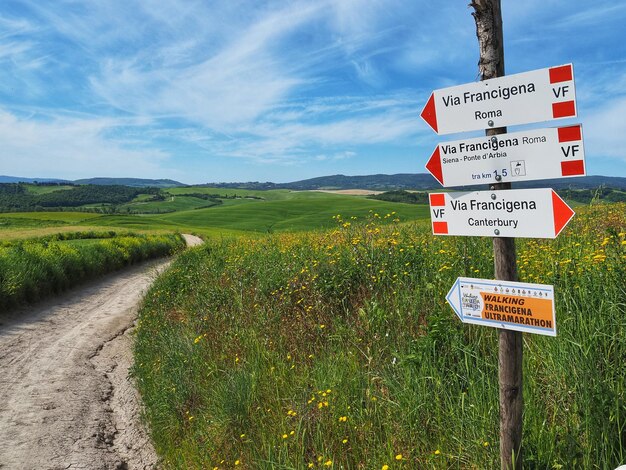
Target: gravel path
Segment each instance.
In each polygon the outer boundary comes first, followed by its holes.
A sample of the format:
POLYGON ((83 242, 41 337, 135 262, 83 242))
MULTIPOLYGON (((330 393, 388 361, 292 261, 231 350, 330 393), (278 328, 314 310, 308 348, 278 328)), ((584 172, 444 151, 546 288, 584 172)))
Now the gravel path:
MULTIPOLYGON (((141 410, 138 395, 128 374, 132 361, 132 338, 129 334, 136 318, 137 308, 145 292, 156 276, 167 267, 170 261, 159 260, 134 267, 80 287, 58 297, 0 318, 0 469, 142 469, 158 467, 156 454, 139 420, 141 410)), ((202 242, 197 237, 185 236, 191 246, 202 242)))

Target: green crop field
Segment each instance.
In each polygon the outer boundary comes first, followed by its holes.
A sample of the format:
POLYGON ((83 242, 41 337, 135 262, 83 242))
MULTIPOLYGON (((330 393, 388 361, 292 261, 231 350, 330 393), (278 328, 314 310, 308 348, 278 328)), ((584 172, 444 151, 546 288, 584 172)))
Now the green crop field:
POLYGON ((145 235, 126 232, 118 233, 113 231, 101 232, 84 231, 36 238, 4 241, 0 244, 0 311, 24 302, 34 302, 44 297, 61 291, 89 279, 137 262, 156 257, 170 255, 182 249, 184 242, 180 235, 170 234, 155 234, 145 235))
POLYGON ((329 227, 333 224, 332 215, 342 214, 346 217, 364 218, 371 212, 384 215, 395 211, 401 220, 411 220, 428 217, 427 207, 404 204, 395 204, 367 199, 360 197, 308 192, 290 193, 276 191, 286 198, 278 198, 264 201, 254 200, 236 205, 228 205, 201 210, 181 212, 160 216, 158 219, 197 228, 208 227, 260 232, 308 230, 329 227))
POLYGON ((165 201, 148 201, 136 200, 130 203, 120 205, 118 210, 121 212, 128 210, 139 213, 154 213, 165 212, 184 211, 213 206, 217 203, 194 197, 187 197, 183 195, 168 196, 165 201))
POLYGON ((100 217, 100 214, 87 212, 78 212, 65 211, 61 212, 16 212, 0 213, 0 217, 4 219, 28 219, 37 220, 44 224, 49 221, 67 223, 74 223, 83 222, 100 217))
POLYGON ((361 197, 314 192, 297 192, 284 190, 264 191, 229 190, 214 188, 174 188, 167 191, 175 193, 164 201, 134 202, 120 206, 116 214, 104 214, 85 212, 29 212, 0 214, 0 239, 14 237, 19 229, 19 236, 36 236, 37 230, 59 226, 59 231, 71 231, 74 226, 90 227, 119 228, 138 230, 165 230, 193 232, 207 237, 238 235, 249 232, 259 233, 310 230, 332 227, 333 216, 340 213, 349 218, 354 217, 362 219, 376 212, 382 216, 395 212, 394 218, 405 221, 428 218, 428 208, 425 206, 384 202, 361 197), (210 200, 187 196, 183 194, 219 194, 230 199, 222 199, 222 204, 204 208, 196 208, 212 204, 210 200), (123 214, 126 207, 133 211, 153 212, 174 210, 174 212, 159 214, 123 214))
POLYGON ((310 194, 316 194, 307 192, 298 192, 287 190, 266 190, 268 191, 258 190, 232 189, 226 188, 199 187, 180 187, 176 188, 168 188, 165 192, 176 195, 192 194, 197 193, 212 195, 214 194, 229 197, 238 197, 242 198, 251 197, 257 197, 267 201, 276 200, 285 200, 306 197, 310 194))
MULTIPOLYGON (((493 278, 491 240, 477 237, 432 237, 429 221, 402 223, 382 212, 356 221, 346 214, 334 218, 334 230, 284 233, 212 241, 182 255, 148 292, 138 323, 135 371, 155 445, 165 468, 327 469, 499 469, 498 430, 497 329, 461 324, 444 299, 457 276, 493 278)), ((558 337, 524 334, 524 469, 614 469, 626 459, 626 204, 584 207, 557 240, 518 240, 518 270, 521 281, 555 285, 558 337)), ((282 201, 249 204, 232 208, 267 208, 262 219, 254 211, 237 213, 242 228, 250 216, 253 231, 276 222, 272 215, 284 210, 284 219, 298 222, 302 212, 295 199, 290 210, 282 201)), ((358 203, 345 207, 357 211, 358 203)))
POLYGON ((43 185, 25 184, 24 186, 29 193, 34 194, 45 194, 57 191, 68 190, 74 188, 74 186, 66 185, 43 185))
POLYGON ((0 241, 5 240, 36 237, 58 233, 75 232, 95 228, 88 222, 101 218, 98 214, 79 212, 29 212, 25 213, 0 213, 0 241))

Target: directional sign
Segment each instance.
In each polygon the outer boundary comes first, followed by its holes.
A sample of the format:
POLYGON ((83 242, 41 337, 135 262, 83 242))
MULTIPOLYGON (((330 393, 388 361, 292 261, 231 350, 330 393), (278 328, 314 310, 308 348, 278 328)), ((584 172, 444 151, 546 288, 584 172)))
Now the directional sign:
POLYGON ((421 116, 437 134, 444 134, 501 127, 577 116, 573 67, 572 63, 559 66, 496 78, 433 91, 421 113, 421 116))
POLYGON ((585 175, 584 151, 581 125, 544 129, 442 143, 438 145, 426 165, 426 169, 445 187, 536 180, 585 175))
POLYGON ((574 211, 551 189, 523 189, 517 190, 435 193, 429 195, 432 226, 434 235, 450 235, 506 237, 555 238, 574 215, 574 211))
POLYGON ((466 278, 459 277, 447 295, 446 299, 462 322, 531 333, 556 336, 556 327, 554 301, 554 290, 552 285, 546 285, 493 280, 466 278))

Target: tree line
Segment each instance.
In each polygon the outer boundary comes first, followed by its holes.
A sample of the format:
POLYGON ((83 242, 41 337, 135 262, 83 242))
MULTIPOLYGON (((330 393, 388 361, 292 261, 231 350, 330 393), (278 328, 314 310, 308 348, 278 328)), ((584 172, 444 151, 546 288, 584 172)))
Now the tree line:
POLYGON ((90 204, 123 204, 131 201, 140 194, 152 194, 151 200, 163 200, 166 196, 157 188, 136 188, 118 185, 82 185, 67 189, 40 194, 36 194, 29 191, 27 186, 21 183, 0 184, 0 211, 5 212, 47 210, 60 207, 69 207, 74 208, 90 204))

